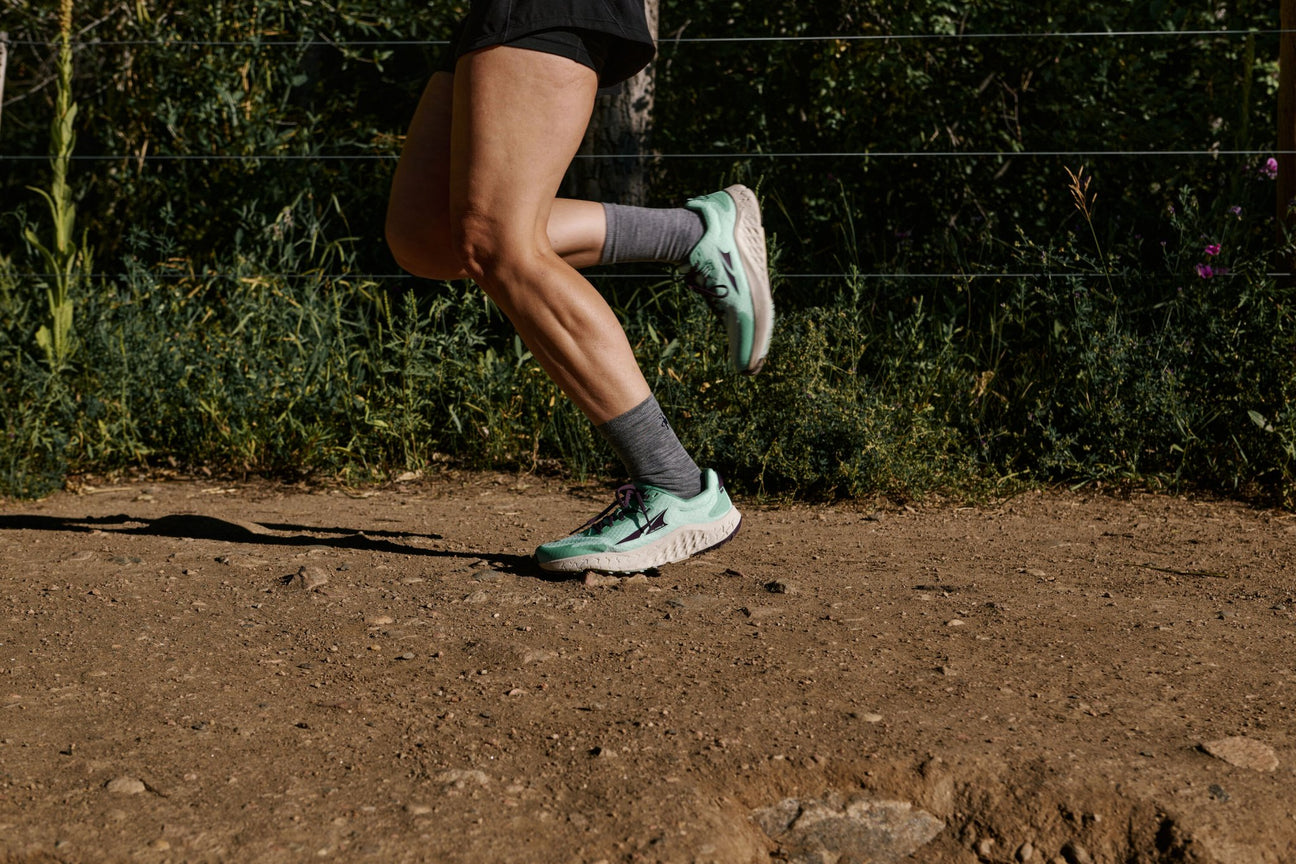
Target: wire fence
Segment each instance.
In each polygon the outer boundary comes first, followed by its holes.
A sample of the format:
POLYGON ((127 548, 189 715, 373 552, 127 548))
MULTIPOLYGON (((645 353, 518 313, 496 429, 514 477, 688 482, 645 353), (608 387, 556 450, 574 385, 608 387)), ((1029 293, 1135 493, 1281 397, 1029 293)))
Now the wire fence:
MULTIPOLYGON (((1296 31, 1280 29, 1131 30, 939 33, 860 34, 748 36, 700 37, 668 36, 659 40, 659 47, 689 44, 714 44, 855 42, 954 41, 1123 38, 1193 38, 1251 36, 1280 36, 1296 31)), ((275 39, 259 40, 83 40, 70 42, 75 47, 433 47, 449 45, 449 40, 422 40, 390 39, 337 41, 312 39, 292 40, 275 39)), ((52 48, 60 45, 60 41, 7 39, 9 45, 52 48)))
MULTIPOLYGON (((632 154, 578 154, 573 158, 581 160, 734 159, 809 159, 832 158, 891 159, 968 158, 973 159, 1035 157, 1081 158, 1174 157, 1250 157, 1296 155, 1296 150, 1256 149, 1200 149, 1196 150, 1043 150, 961 151, 825 151, 779 152, 748 151, 632 154)), ((93 162, 111 161, 148 162, 191 161, 241 162, 276 161, 397 161, 399 154, 321 154, 91 154, 70 156, 72 161, 93 162)), ((0 160, 41 161, 50 159, 48 155, 24 154, 0 155, 0 160)))
MULTIPOLYGON (((626 154, 577 154, 577 160, 798 159, 873 159, 896 160, 1055 158, 1179 158, 1268 157, 1296 155, 1296 149, 1206 149, 1118 150, 1062 150, 924 151, 894 150, 766 152, 756 151, 626 154)), ((697 37, 667 36, 659 40, 659 48, 688 45, 770 43, 887 43, 896 42, 1145 38, 1280 37, 1295 33, 1291 28, 1178 30, 1073 30, 1069 31, 855 34, 697 37)), ((445 47, 450 40, 366 39, 340 41, 307 38, 303 39, 207 40, 115 40, 75 39, 70 44, 80 50, 96 48, 224 48, 362 48, 445 47)), ((75 162, 130 162, 137 163, 184 162, 397 161, 399 153, 233 154, 160 154, 75 154, 70 157, 75 162)), ((1100 274, 1031 272, 851 273, 778 273, 780 279, 880 279, 919 280, 1038 279, 1061 277, 1126 278, 1126 274, 1100 274)), ((159 279, 288 280, 311 279, 378 281, 413 279, 405 273, 262 273, 254 274, 149 272, 146 276, 159 279)), ((57 40, 0 39, 4 45, 52 49, 62 44, 57 40)), ((591 277, 611 279, 664 279, 661 274, 594 272, 591 277)), ((47 154, 0 154, 0 161, 44 161, 50 158, 47 154)), ((132 274, 120 273, 85 274, 88 278, 125 279, 132 274)), ((55 274, 29 273, 13 274, 25 279, 50 279, 55 274)), ((1282 278, 1293 274, 1276 272, 1265 275, 1282 278)))

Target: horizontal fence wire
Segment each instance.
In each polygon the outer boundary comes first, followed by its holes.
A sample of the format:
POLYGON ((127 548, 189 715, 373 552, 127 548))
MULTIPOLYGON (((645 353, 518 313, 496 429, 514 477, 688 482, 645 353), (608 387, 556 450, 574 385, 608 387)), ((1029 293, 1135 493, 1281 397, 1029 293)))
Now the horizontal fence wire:
MULTIPOLYGON (((1291 155, 1293 151, 1208 149, 1204 150, 1096 150, 915 151, 718 152, 626 154, 577 154, 579 160, 674 159, 752 159, 791 158, 801 159, 856 158, 872 159, 995 158, 1107 158, 1262 156, 1291 155)), ((1270 29, 1071 31, 881 34, 842 34, 822 36, 682 37, 663 38, 658 45, 718 43, 787 42, 878 42, 895 41, 1159 37, 1254 36, 1296 33, 1294 29, 1270 29)), ((170 47, 306 47, 317 46, 356 47, 447 46, 449 40, 296 40, 84 40, 71 43, 82 47, 143 46, 170 47)), ((398 159, 398 154, 89 154, 73 154, 70 159, 81 162, 112 161, 156 162, 173 161, 388 161, 398 159)), ((37 161, 49 159, 48 154, 0 154, 0 160, 37 161)), ((7 44, 50 47, 58 46, 58 41, 12 40, 7 44)))
MULTIPOLYGON (((1136 30, 940 33, 803 35, 700 37, 662 37, 658 43, 659 47, 687 44, 714 44, 852 42, 933 41, 1171 37, 1186 38, 1284 35, 1296 31, 1284 29, 1199 29, 1195 30, 1136 30)), ((359 40, 180 40, 74 40, 70 43, 76 47, 397 47, 405 46, 430 47, 449 45, 449 40, 405 40, 401 39, 359 40)), ((8 40, 9 45, 55 48, 62 43, 57 40, 8 40)))
MULTIPOLYGON (((1029 279, 1075 278, 1125 280, 1143 277, 1141 273, 1023 272, 977 272, 880 273, 840 272, 836 273, 776 273, 772 275, 774 281, 796 279, 933 280, 1029 279)), ((405 273, 374 274, 370 273, 259 273, 250 274, 214 273, 185 274, 165 272, 143 272, 139 273, 98 273, 80 274, 82 278, 126 280, 132 278, 147 278, 163 280, 226 280, 252 282, 267 280, 309 280, 332 281, 363 280, 367 281, 410 280, 433 282, 465 281, 426 279, 405 273)), ((591 281, 603 279, 631 279, 671 281, 669 274, 580 272, 591 281)), ((13 278, 35 280, 55 278, 57 274, 43 273, 16 273, 7 275, 13 278)), ((1233 278, 1244 274, 1217 271, 1211 278, 1233 278)), ((1268 272, 1262 275, 1271 278, 1286 278, 1295 274, 1283 272, 1268 272)))
MULTIPOLYGON (((1034 150, 1012 151, 836 151, 770 152, 748 151, 646 154, 638 155, 612 154, 576 154, 576 160, 638 159, 759 159, 862 158, 866 159, 991 158, 1030 157, 1041 158, 1064 157, 1070 158, 1135 157, 1246 157, 1296 155, 1295 150, 1253 149, 1207 150, 1034 150)), ((396 161, 399 154, 148 154, 143 156, 126 154, 90 154, 67 157, 74 161, 123 161, 144 162, 177 161, 396 161)), ((50 159, 50 155, 18 154, 10 155, 0 154, 0 160, 41 161, 50 159)))
MULTIPOLYGON (((830 158, 893 159, 1114 158, 1168 157, 1251 157, 1296 155, 1296 151, 1252 149, 1208 150, 1029 150, 1007 151, 859 151, 658 153, 638 155, 610 154, 578 154, 575 159, 819 159, 830 158)), ((1278 29, 1153 30, 862 34, 726 37, 662 37, 658 47, 701 44, 774 43, 851 43, 1047 39, 1256 37, 1288 35, 1296 30, 1278 29)), ((77 40, 70 42, 76 48, 144 47, 235 47, 280 48, 330 47, 349 48, 436 47, 449 45, 449 40, 282 40, 77 40)), ((91 154, 70 156, 73 161, 89 162, 106 161, 160 162, 175 161, 395 161, 399 154, 91 154)), ((778 273, 778 279, 946 280, 1080 278, 1134 278, 1134 274, 1023 272, 965 273, 840 273, 778 273)), ((157 279, 203 279, 248 281, 271 280, 405 280, 418 278, 404 273, 373 274, 337 273, 187 274, 167 273, 85 273, 86 278, 127 279, 134 275, 157 279)), ((669 279, 665 274, 587 272, 591 279, 669 279)), ((57 40, 9 39, 7 45, 52 48, 62 44, 57 40)), ((0 160, 39 161, 51 158, 47 155, 0 154, 0 160)), ((54 274, 9 274, 28 279, 50 279, 54 274)), ((1288 278, 1293 273, 1265 273, 1270 278, 1288 278)), ((1216 276, 1227 278, 1238 274, 1221 273, 1216 276)))

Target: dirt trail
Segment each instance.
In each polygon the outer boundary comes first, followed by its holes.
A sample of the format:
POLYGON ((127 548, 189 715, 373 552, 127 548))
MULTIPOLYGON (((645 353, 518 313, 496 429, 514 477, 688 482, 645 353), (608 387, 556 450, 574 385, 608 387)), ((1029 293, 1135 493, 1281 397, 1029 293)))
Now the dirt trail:
POLYGON ((606 490, 476 474, 366 493, 178 482, 63 493, 41 502, 0 502, 0 862, 97 861, 806 862, 913 860, 939 862, 1296 862, 1296 588, 1291 561, 1293 516, 1224 502, 1034 493, 986 507, 748 507, 736 541, 704 558, 635 579, 555 580, 532 567, 529 550, 602 509, 606 490))

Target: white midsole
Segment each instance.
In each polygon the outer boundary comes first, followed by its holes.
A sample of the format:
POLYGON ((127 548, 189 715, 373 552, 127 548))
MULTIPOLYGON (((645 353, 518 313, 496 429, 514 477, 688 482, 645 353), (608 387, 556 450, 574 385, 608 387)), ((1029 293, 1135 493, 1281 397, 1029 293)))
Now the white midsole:
POLYGON ((766 237, 761 221, 759 204, 754 193, 746 186, 736 185, 724 190, 734 199, 736 206, 735 238, 738 252, 746 273, 752 301, 754 318, 752 363, 757 363, 766 356, 772 334, 773 308, 767 264, 766 237))
POLYGON ((560 559, 539 564, 542 569, 555 572, 579 572, 589 570, 608 572, 638 572, 683 560, 725 542, 737 531, 741 522, 741 515, 735 506, 722 516, 709 523, 678 528, 659 541, 624 552, 606 552, 560 559))

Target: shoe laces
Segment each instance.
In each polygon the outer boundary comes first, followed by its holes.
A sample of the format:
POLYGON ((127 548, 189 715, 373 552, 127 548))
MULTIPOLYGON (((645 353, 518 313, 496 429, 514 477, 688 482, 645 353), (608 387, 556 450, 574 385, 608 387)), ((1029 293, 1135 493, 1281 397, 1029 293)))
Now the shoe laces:
POLYGON ((722 301, 730 294, 730 287, 717 279, 715 275, 716 269, 713 263, 707 261, 688 270, 684 277, 686 288, 702 296, 710 309, 717 315, 723 315, 722 301))
POLYGON ((588 530, 601 531, 625 516, 638 512, 647 517, 648 508, 642 491, 631 482, 621 486, 616 490, 614 501, 609 506, 578 529, 575 533, 581 533, 588 530))

